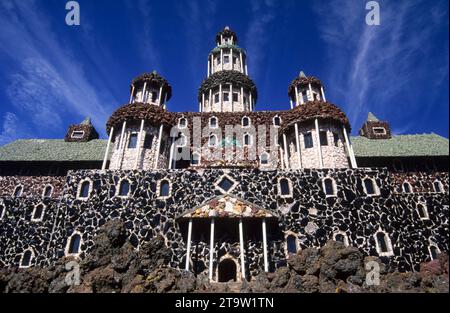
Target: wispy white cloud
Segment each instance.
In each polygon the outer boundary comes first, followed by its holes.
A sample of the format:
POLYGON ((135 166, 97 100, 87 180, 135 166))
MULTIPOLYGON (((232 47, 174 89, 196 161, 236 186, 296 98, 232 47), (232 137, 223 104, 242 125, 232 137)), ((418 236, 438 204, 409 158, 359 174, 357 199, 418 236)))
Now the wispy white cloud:
POLYGON ((361 125, 368 110, 389 115, 405 115, 405 124, 398 127, 398 132, 406 132, 414 124, 409 122, 407 116, 426 115, 431 108, 435 92, 430 92, 426 103, 421 107, 411 107, 409 103, 424 91, 422 81, 434 81, 434 88, 439 88, 445 78, 448 78, 448 58, 432 59, 430 43, 435 32, 441 29, 444 21, 446 9, 441 7, 443 2, 427 2, 425 6, 419 1, 380 1, 381 11, 381 26, 368 26, 365 22, 366 11, 365 6, 366 1, 322 1, 315 3, 314 9, 319 17, 318 22, 321 38, 325 41, 328 54, 329 71, 326 79, 329 83, 327 87, 334 100, 343 107, 354 125, 361 125), (427 7, 428 11, 424 12, 423 7, 427 7), (422 10, 417 9, 421 3, 422 10))
POLYGON ((7 113, 3 116, 1 129, 0 132, 0 146, 1 146, 17 139, 22 139, 31 137, 31 134, 26 124, 24 125, 15 114, 10 112, 5 112, 7 113))
POLYGON ((35 127, 31 129, 37 133, 44 127, 52 127, 56 129, 61 128, 64 113, 81 117, 91 116, 94 124, 99 131, 103 131, 105 122, 112 111, 116 102, 111 101, 113 97, 105 90, 100 91, 96 86, 96 82, 89 79, 83 69, 83 65, 79 63, 64 39, 58 38, 49 25, 48 18, 38 5, 38 2, 29 0, 17 1, 7 1, 0 2, 0 43, 0 56, 8 60, 7 77, 7 87, 6 91, 11 103, 20 113, 21 117, 34 122, 35 127))

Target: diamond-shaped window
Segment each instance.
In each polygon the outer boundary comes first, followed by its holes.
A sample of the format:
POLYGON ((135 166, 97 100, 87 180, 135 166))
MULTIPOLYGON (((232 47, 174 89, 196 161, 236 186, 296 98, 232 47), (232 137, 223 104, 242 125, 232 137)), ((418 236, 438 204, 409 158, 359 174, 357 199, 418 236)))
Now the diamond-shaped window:
POLYGON ((229 192, 236 187, 237 183, 233 180, 227 176, 223 176, 216 184, 216 186, 224 192, 227 193, 229 192))

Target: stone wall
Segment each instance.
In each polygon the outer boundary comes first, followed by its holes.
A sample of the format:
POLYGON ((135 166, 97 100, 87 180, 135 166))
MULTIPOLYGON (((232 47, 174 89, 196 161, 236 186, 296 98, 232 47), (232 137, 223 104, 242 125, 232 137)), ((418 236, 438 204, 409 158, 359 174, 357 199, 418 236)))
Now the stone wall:
MULTIPOLYGON (((123 219, 130 240, 137 249, 144 243, 159 234, 165 238, 166 244, 175 253, 170 262, 171 266, 183 268, 186 251, 186 225, 179 218, 185 213, 215 197, 220 197, 224 193, 216 186, 225 173, 235 185, 229 193, 232 197, 241 198, 272 213, 277 218, 268 225, 268 244, 270 268, 273 270, 286 264, 286 250, 285 235, 289 233, 297 236, 297 244, 300 249, 323 246, 337 231, 346 235, 349 245, 357 247, 366 255, 379 255, 374 235, 379 231, 384 231, 392 244, 392 254, 380 258, 390 267, 404 271, 414 269, 419 263, 430 259, 429 246, 434 244, 442 252, 448 251, 448 193, 426 193, 405 195, 395 193, 390 173, 382 169, 351 169, 280 171, 262 171, 255 169, 224 170, 220 169, 203 170, 115 171, 77 171, 68 173, 65 195, 58 204, 50 200, 43 223, 32 223, 29 218, 33 208, 41 199, 20 199, 2 198, 6 205, 6 217, 0 221, 0 233, 10 235, 1 237, 2 246, 0 258, 5 265, 17 265, 24 249, 31 247, 36 250, 36 259, 32 262, 50 262, 64 255, 68 239, 76 231, 82 234, 81 258, 94 247, 93 239, 100 226, 113 219, 123 219), (88 200, 77 199, 78 184, 87 177, 93 181, 93 190, 88 200), (130 179, 132 192, 129 198, 116 197, 116 188, 123 177, 130 179), (366 177, 375 179, 380 194, 373 196, 366 196, 361 180, 366 177), (335 180, 336 196, 325 196, 322 183, 323 177, 331 177, 335 180), (161 198, 158 193, 159 183, 166 178, 170 183, 170 196, 161 198), (290 179, 290 195, 281 196, 278 183, 280 178, 290 179), (417 213, 417 204, 424 201, 428 204, 428 219, 422 219, 417 213)), ((261 245, 258 220, 244 222, 246 272, 255 275, 262 270, 261 245)), ((208 220, 205 228, 194 227, 193 232, 199 232, 192 260, 196 259, 199 271, 207 271, 209 264, 209 243, 208 220)), ((216 242, 216 260, 225 255, 235 255, 239 249, 239 242, 226 236, 216 242)), ((448 189, 448 175, 442 183, 448 189)))
POLYGON ((44 190, 47 186, 52 186, 53 190, 51 198, 59 198, 62 194, 65 182, 66 176, 0 176, 0 197, 6 197, 13 196, 14 191, 16 187, 20 185, 23 186, 23 190, 22 197, 42 198, 44 190))
MULTIPOLYGON (((234 49, 233 54, 231 57, 230 50, 231 49, 222 49, 223 51, 223 56, 229 56, 230 60, 228 63, 223 62, 223 69, 220 61, 219 61, 221 56, 220 51, 214 54, 213 59, 212 73, 214 73, 223 70, 231 70, 242 71, 240 59, 240 53, 235 50, 234 49), (233 64, 233 58, 236 58, 236 63, 233 64)), ((245 54, 242 55, 244 64, 245 64, 245 54)))

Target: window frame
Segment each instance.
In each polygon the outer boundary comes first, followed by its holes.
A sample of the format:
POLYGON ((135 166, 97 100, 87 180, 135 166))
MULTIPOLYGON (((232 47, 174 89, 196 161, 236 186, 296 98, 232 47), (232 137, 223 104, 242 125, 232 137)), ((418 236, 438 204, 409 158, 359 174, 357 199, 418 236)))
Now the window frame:
POLYGON ((93 182, 90 178, 87 178, 80 180, 79 184, 78 182, 77 193, 76 197, 78 200, 82 200, 85 201, 89 199, 92 193, 93 189, 93 182), (88 183, 89 184, 88 195, 85 197, 81 196, 82 188, 84 183, 88 183))
POLYGON ((31 248, 27 248, 27 249, 23 251, 19 262, 19 268, 22 269, 30 268, 32 266, 32 262, 35 257, 35 254, 33 249, 31 248), (28 265, 23 265, 24 257, 25 257, 25 253, 28 253, 26 252, 30 252, 30 256, 29 263, 28 265))
POLYGON ((166 199, 171 197, 172 188, 172 184, 170 180, 168 178, 164 178, 160 180, 157 185, 157 193, 158 199, 166 199), (168 190, 167 195, 161 195, 162 190, 162 186, 164 182, 167 182, 168 186, 168 190))
POLYGON ((368 176, 365 176, 362 180, 362 186, 365 194, 370 197, 380 196, 380 191, 375 179, 368 176), (365 182, 366 180, 370 180, 371 181, 374 192, 373 194, 369 194, 367 190, 365 182))
POLYGON ((123 198, 129 198, 132 192, 132 186, 131 181, 127 178, 123 178, 119 180, 116 190, 116 197, 123 198), (122 184, 125 182, 129 183, 128 184, 128 192, 126 195, 122 195, 121 192, 122 184))
POLYGON ((336 231, 332 233, 334 234, 333 235, 332 237, 333 241, 339 242, 336 239, 336 238, 338 235, 342 235, 344 238, 343 244, 348 247, 349 245, 349 239, 347 233, 343 231, 336 231))
POLYGON ((45 215, 45 211, 47 206, 43 203, 42 202, 35 205, 33 211, 32 210, 31 221, 34 222, 39 222, 43 221, 44 215, 45 215), (39 218, 35 218, 36 211, 39 206, 42 206, 42 210, 39 218))
POLYGON ((44 186, 42 193, 42 198, 51 198, 53 194, 54 190, 54 189, 53 185, 49 184, 48 184, 44 186), (47 188, 50 188, 50 194, 48 197, 46 194, 47 188))
POLYGON ((314 143, 313 136, 311 131, 303 133, 303 137, 304 149, 313 149, 314 147, 314 143), (307 146, 307 141, 310 145, 307 146), (308 139, 308 140, 306 139, 307 137, 308 139))
POLYGON ((335 179, 329 176, 322 178, 322 184, 323 190, 325 194, 326 198, 332 197, 336 197, 337 195, 337 188, 336 184, 335 179), (331 183, 332 193, 330 194, 327 193, 326 182, 327 181, 331 181, 331 183))
POLYGON ((71 139, 80 139, 84 138, 85 134, 85 131, 81 130, 73 130, 71 134, 71 139), (75 136, 75 132, 76 133, 82 134, 79 136, 75 136))
POLYGON ((218 118, 215 116, 213 116, 209 118, 209 122, 208 124, 211 129, 217 129, 218 127, 218 118), (215 125, 211 125, 213 124, 211 122, 214 120, 215 121, 215 125))
POLYGON ((127 149, 137 149, 138 145, 139 137, 139 132, 131 132, 128 137, 128 140, 127 149), (133 143, 132 138, 136 138, 134 144, 134 146, 129 146, 133 143))
POLYGON ((372 130, 375 135, 386 135, 387 133, 387 131, 385 127, 378 126, 374 126, 373 128, 372 126, 372 130), (378 130, 382 130, 382 132, 377 132, 378 130))
POLYGON ((290 179, 286 177, 281 177, 279 178, 278 179, 278 185, 277 183, 278 191, 278 195, 282 198, 292 198, 293 196, 293 188, 292 183, 290 179), (288 189, 289 189, 287 194, 283 194, 282 191, 281 182, 282 180, 286 180, 288 185, 288 189))
POLYGON ((380 229, 373 235, 374 237, 376 246, 376 250, 379 256, 392 256, 394 255, 392 243, 388 233, 380 229), (386 246, 387 251, 385 252, 382 251, 378 240, 378 236, 376 235, 380 234, 381 232, 384 236, 384 238, 386 246))
POLYGON ((83 238, 82 233, 78 231, 74 231, 68 238, 66 243, 65 252, 65 256, 68 257, 73 257, 78 258, 79 256, 82 252, 83 238), (70 252, 72 244, 72 241, 74 236, 79 236, 80 239, 78 247, 78 251, 76 253, 70 252))
POLYGON ((19 198, 23 197, 24 187, 22 184, 19 184, 15 186, 13 191, 12 196, 14 198, 19 198), (20 188, 20 192, 17 196, 17 189, 20 188))
POLYGON ((251 126, 251 119, 247 116, 243 116, 241 119, 241 124, 242 128, 250 128, 251 126), (245 126, 244 123, 245 118, 248 122, 247 126, 246 124, 245 126))

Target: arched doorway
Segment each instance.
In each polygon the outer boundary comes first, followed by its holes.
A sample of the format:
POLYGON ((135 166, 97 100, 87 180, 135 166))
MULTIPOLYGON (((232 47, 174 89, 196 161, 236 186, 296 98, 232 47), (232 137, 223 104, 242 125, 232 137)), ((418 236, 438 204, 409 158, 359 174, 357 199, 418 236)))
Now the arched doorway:
POLYGON ((231 259, 228 258, 223 260, 219 263, 218 270, 218 282, 222 282, 237 281, 237 267, 235 262, 231 259))

